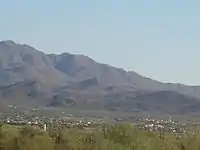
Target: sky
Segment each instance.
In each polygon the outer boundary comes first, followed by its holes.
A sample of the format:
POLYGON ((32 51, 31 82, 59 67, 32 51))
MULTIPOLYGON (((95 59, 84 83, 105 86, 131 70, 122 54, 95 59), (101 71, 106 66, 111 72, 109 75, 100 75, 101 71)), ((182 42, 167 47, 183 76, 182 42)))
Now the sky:
POLYGON ((144 76, 164 82, 172 82, 193 85, 200 85, 200 69, 198 69, 200 62, 200 0, 55 0, 1 0, 0 9, 0 40, 13 40, 18 43, 30 45, 46 53, 61 53, 66 52, 76 54, 84 54, 99 62, 108 64, 131 71, 134 71, 144 76))

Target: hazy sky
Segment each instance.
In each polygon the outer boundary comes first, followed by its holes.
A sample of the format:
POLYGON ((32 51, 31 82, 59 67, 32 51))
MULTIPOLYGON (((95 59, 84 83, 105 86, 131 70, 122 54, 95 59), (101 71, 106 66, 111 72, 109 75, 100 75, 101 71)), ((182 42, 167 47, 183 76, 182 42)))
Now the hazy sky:
POLYGON ((179 82, 187 84, 200 84, 200 71, 199 67, 200 63, 200 0, 1 0, 0 7, 0 40, 6 40, 10 39, 20 43, 25 43, 33 46, 45 52, 50 53, 52 52, 57 53, 65 52, 85 54, 100 62, 123 68, 129 70, 135 71, 143 75, 160 81, 179 82))

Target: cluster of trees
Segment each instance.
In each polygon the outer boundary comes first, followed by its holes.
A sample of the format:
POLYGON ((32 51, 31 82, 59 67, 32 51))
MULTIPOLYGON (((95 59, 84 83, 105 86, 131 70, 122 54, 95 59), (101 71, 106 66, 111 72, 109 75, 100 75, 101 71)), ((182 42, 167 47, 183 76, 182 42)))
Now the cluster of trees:
POLYGON ((79 129, 71 128, 73 129, 66 129, 58 130, 55 132, 43 132, 40 128, 36 127, 26 126, 22 127, 16 126, 10 126, 6 125, 0 126, 0 150, 200 150, 200 138, 197 136, 188 136, 178 139, 172 134, 166 135, 165 139, 160 139, 156 133, 152 133, 147 131, 142 131, 128 124, 124 124, 122 125, 104 126, 99 128, 87 130, 79 129))

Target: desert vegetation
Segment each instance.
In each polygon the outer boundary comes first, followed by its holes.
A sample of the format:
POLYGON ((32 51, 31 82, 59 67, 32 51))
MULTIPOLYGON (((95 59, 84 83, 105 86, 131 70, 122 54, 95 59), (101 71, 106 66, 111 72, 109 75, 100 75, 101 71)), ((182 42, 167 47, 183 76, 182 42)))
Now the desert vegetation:
POLYGON ((3 123, 0 127, 0 150, 200 150, 200 136, 196 134, 192 134, 188 133, 179 137, 171 133, 165 133, 165 136, 161 138, 158 133, 146 131, 139 129, 135 127, 130 124, 106 125, 94 128, 95 129, 84 129, 72 128, 48 130, 45 133, 41 128, 34 126, 19 126, 3 125, 3 123))

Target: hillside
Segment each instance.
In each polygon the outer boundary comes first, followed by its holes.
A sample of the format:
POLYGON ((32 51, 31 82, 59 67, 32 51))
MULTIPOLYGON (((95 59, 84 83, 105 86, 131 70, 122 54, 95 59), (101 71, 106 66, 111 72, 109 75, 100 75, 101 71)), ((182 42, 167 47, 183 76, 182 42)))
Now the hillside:
POLYGON ((200 86, 188 86, 180 84, 166 83, 162 83, 152 79, 146 78, 134 72, 128 72, 122 69, 99 63, 84 55, 75 55, 64 53, 59 55, 53 54, 46 54, 37 50, 30 46, 17 44, 12 41, 0 41, 0 103, 2 106, 10 103, 21 104, 32 106, 33 104, 38 106, 57 107, 68 105, 77 106, 81 108, 92 108, 129 111, 147 111, 151 112, 155 110, 165 113, 187 113, 200 112, 198 108, 200 101, 200 86))

